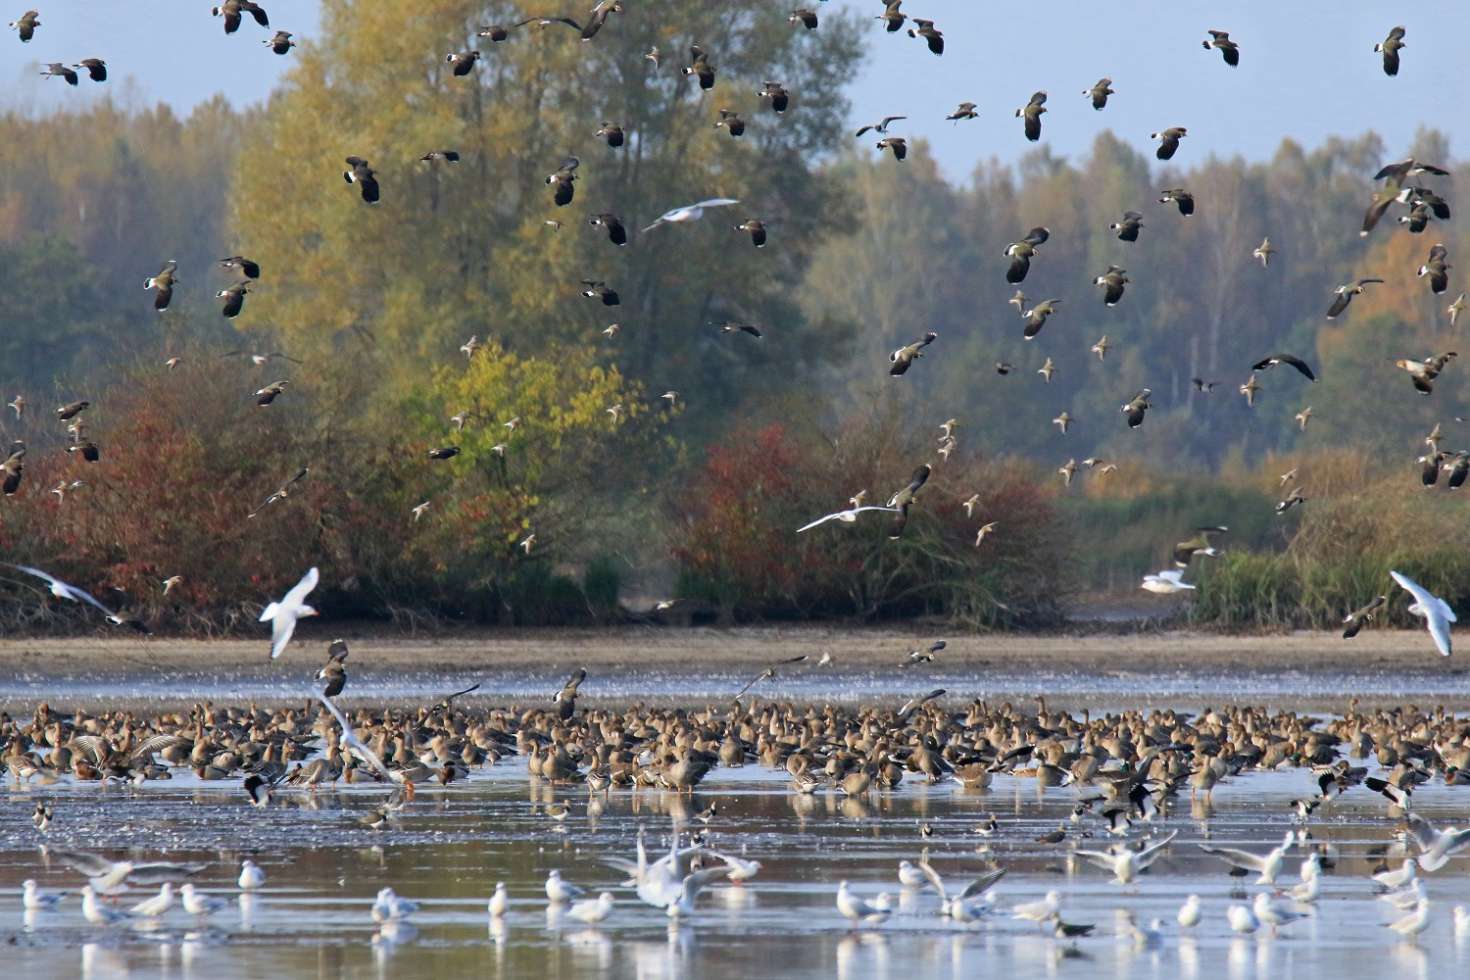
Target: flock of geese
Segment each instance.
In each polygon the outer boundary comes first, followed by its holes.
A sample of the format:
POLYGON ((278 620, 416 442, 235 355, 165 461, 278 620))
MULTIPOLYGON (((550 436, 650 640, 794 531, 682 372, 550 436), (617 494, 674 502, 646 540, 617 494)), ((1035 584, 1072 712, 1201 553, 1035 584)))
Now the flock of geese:
MULTIPOLYGON (((1038 797, 1065 793, 1070 815, 1049 833, 989 814, 967 832, 986 867, 968 882, 944 878, 929 856, 944 841, 926 820, 917 829, 918 859, 898 864, 896 885, 912 893, 933 891, 933 915, 965 926, 1011 918, 1034 923, 1068 943, 1086 936, 1095 925, 1067 920, 1056 889, 1036 901, 1001 900, 1005 854, 1064 856, 1072 873, 1082 864, 1099 867, 1125 895, 1149 869, 1193 846, 1238 881, 1233 905, 1212 909, 1195 894, 1184 897, 1176 921, 1181 935, 1216 922, 1236 933, 1274 932, 1307 915, 1327 892, 1347 900, 1377 891, 1393 930, 1411 940, 1432 922, 1431 878, 1470 852, 1470 827, 1440 827, 1414 811, 1414 792, 1428 783, 1470 785, 1470 729, 1444 708, 1362 711, 1355 699, 1341 717, 1325 718, 1241 706, 1188 713, 1167 709, 1073 716, 1037 698, 1034 709, 979 700, 945 704, 943 689, 913 698, 900 708, 746 700, 743 695, 698 709, 578 706, 588 671, 580 669, 543 702, 505 708, 470 704, 459 691, 414 709, 340 711, 331 700, 346 686, 347 643, 335 640, 305 706, 221 708, 209 703, 148 716, 126 711, 64 714, 42 702, 30 719, 3 719, 4 761, 11 779, 38 787, 86 781, 147 785, 185 770, 206 781, 241 779, 248 806, 264 810, 291 793, 304 800, 338 783, 382 782, 395 788, 385 801, 327 817, 359 832, 384 832, 412 822, 421 792, 464 782, 490 766, 523 760, 531 781, 562 797, 541 807, 550 832, 560 833, 607 808, 617 794, 673 793, 675 822, 666 851, 652 856, 640 826, 632 859, 603 855, 608 876, 597 888, 578 885, 549 867, 544 889, 549 914, 597 924, 618 913, 620 890, 678 920, 697 915, 700 895, 713 885, 752 886, 763 864, 722 846, 721 798, 694 813, 699 785, 716 769, 760 766, 786 774, 795 806, 819 794, 839 795, 845 815, 865 820, 869 797, 894 792, 905 780, 984 791, 998 776, 1035 782, 1038 797), (1221 784, 1267 772, 1297 773, 1302 795, 1278 813, 1285 828, 1279 844, 1264 851, 1220 846, 1211 839, 1212 794, 1221 784), (1390 842, 1365 849, 1379 863, 1362 887, 1331 873, 1351 855, 1345 846, 1317 842, 1310 829, 1348 797, 1381 797, 1409 850, 1392 866, 1390 842), (1187 843, 1176 812, 1203 822, 1203 840, 1187 843), (1294 852, 1301 856, 1294 883, 1285 879, 1294 852)), ((33 818, 47 871, 81 874, 82 915, 92 925, 150 927, 180 900, 185 915, 205 918, 223 909, 215 874, 205 864, 113 859, 48 843, 66 833, 65 796, 36 802, 33 818), (139 887, 159 890, 126 909, 115 904, 118 895, 139 887)), ((843 879, 836 885, 835 909, 855 930, 878 927, 899 911, 889 894, 866 895, 843 879)), ((413 916, 418 904, 384 887, 370 910, 376 922, 401 924, 413 916)), ((53 911, 65 897, 31 879, 23 887, 27 912, 53 911)), ((1128 934, 1142 946, 1158 945, 1173 927, 1126 918, 1128 934)), ((263 888, 266 872, 249 859, 228 874, 243 893, 263 888)), ((492 921, 512 914, 511 891, 500 881, 486 899, 492 921)), ((1454 909, 1456 933, 1470 931, 1470 914, 1454 909)))

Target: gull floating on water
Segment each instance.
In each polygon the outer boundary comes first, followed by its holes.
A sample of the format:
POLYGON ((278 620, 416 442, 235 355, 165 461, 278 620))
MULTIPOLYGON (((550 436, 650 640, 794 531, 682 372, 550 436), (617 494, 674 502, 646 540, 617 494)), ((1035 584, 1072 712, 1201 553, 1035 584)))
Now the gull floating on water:
POLYGON ((1011 909, 1013 917, 1035 922, 1042 923, 1058 915, 1060 907, 1060 892, 1051 889, 1041 900, 1015 906, 1011 909))
POLYGON ((280 601, 269 603, 258 618, 260 622, 272 621, 272 634, 271 660, 277 659, 285 649, 294 632, 298 619, 318 615, 318 611, 303 601, 318 584, 319 574, 317 567, 313 566, 296 585, 292 587, 280 601))
POLYGON ((1305 913, 1297 912, 1291 909, 1284 903, 1275 900, 1269 892, 1261 892, 1256 895, 1251 910, 1257 920, 1271 927, 1273 934, 1279 927, 1287 925, 1296 920, 1305 917, 1305 913))
POLYGON ((1439 653, 1443 656, 1450 657, 1452 650, 1450 624, 1457 621, 1455 614, 1448 604, 1406 576, 1396 571, 1390 571, 1391 577, 1403 588, 1414 596, 1415 602, 1408 607, 1408 612, 1423 619, 1439 653))
POLYGON ((1417 878, 1418 863, 1415 858, 1409 857, 1397 870, 1385 871, 1373 875, 1373 880, 1387 889, 1394 890, 1406 887, 1417 878))
POLYGON ((130 914, 144 918, 159 918, 172 906, 174 900, 173 885, 166 881, 160 887, 159 893, 155 896, 140 902, 131 908, 130 914))
POLYGON ((836 897, 836 906, 840 914, 854 924, 860 921, 875 925, 880 924, 888 919, 892 912, 889 896, 885 893, 879 895, 871 902, 850 892, 847 880, 840 881, 836 897))
POLYGON ((126 913, 114 910, 102 905, 95 890, 89 885, 84 887, 81 891, 83 903, 83 915, 88 922, 98 925, 111 925, 125 920, 129 917, 126 913))
POLYGON ((611 892, 603 891, 597 898, 580 901, 572 905, 566 915, 588 924, 596 924, 602 922, 610 916, 615 903, 614 897, 611 892))
POLYGON ((504 881, 496 883, 494 892, 487 905, 487 910, 490 917, 494 919, 500 919, 505 916, 509 908, 509 897, 504 881))
POLYGON ((419 908, 418 903, 402 898, 390 887, 383 887, 378 893, 371 911, 373 919, 378 922, 386 922, 394 920, 402 920, 411 917, 419 908))
POLYGON ((64 891, 56 892, 44 892, 38 889, 35 879, 28 879, 23 882, 23 907, 27 910, 53 910, 69 893, 64 891))
POLYGON ((585 889, 563 880, 559 870, 554 869, 549 874, 545 884, 545 889, 548 900, 554 904, 564 904, 572 900, 581 898, 586 895, 585 889))
POLYGON ((1426 929, 1429 925, 1431 905, 1430 901, 1426 898, 1419 901, 1414 910, 1407 915, 1387 925, 1405 939, 1411 939, 1426 929))
POLYGON ((1176 915, 1177 921, 1181 928, 1193 928, 1202 918, 1200 899, 1197 894, 1190 894, 1176 915))
POLYGON ((1254 933, 1259 929, 1260 923, 1249 906, 1238 904, 1231 904, 1227 910, 1227 921, 1234 932, 1244 934, 1254 933))
POLYGON ((224 909, 226 905, 225 901, 217 897, 205 895, 196 891, 193 883, 184 883, 180 889, 180 897, 182 906, 188 914, 198 916, 206 916, 211 915, 224 909))
POLYGON ((261 888, 265 880, 265 873, 250 859, 243 859, 241 870, 237 883, 240 889, 248 891, 261 888))

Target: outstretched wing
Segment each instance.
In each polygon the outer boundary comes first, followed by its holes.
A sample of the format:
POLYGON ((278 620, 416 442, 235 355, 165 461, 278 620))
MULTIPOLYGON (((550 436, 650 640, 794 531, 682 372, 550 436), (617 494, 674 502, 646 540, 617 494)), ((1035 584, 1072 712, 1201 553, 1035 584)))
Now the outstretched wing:
POLYGON ((313 687, 312 693, 323 703, 338 722, 342 730, 342 742, 357 756, 385 777, 395 782, 404 782, 403 776, 389 769, 385 766, 380 757, 356 736, 355 732, 345 717, 327 697, 313 687))
POLYGON ((314 590, 319 580, 319 572, 317 567, 313 566, 293 588, 287 593, 282 602, 282 606, 299 606, 310 592, 314 590))

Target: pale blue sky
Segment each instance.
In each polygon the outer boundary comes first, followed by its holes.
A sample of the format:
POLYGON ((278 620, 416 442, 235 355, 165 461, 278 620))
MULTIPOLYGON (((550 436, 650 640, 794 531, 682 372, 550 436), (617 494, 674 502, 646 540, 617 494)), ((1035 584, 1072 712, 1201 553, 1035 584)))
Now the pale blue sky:
MULTIPOLYGON (((864 20, 870 53, 851 87, 855 121, 900 113, 912 117, 895 132, 929 138, 948 175, 963 179, 981 159, 1013 160, 1031 148, 1012 113, 1038 88, 1050 92, 1042 142, 1061 155, 1081 155, 1104 126, 1143 148, 1151 131, 1175 124, 1190 128, 1177 162, 1186 164, 1211 153, 1265 158, 1287 134, 1310 146, 1333 134, 1355 135, 1370 127, 1384 136, 1391 156, 1402 152, 1420 123, 1446 130, 1458 155, 1466 152, 1470 65, 1462 47, 1470 32, 1470 3, 1443 0, 1398 7, 1368 0, 1207 3, 1202 0, 1129 0, 1103 5, 1062 0, 1050 3, 1005 4, 983 0, 907 0, 905 10, 934 19, 947 38, 947 54, 935 58, 917 39, 883 33, 877 20, 864 20), (1396 22, 1409 28, 1399 77, 1386 78, 1372 48, 1396 22), (1211 27, 1229 30, 1243 48, 1242 66, 1234 70, 1199 45, 1211 27), (1081 93, 1102 75, 1112 76, 1117 94, 1105 111, 1095 114, 1081 93), (942 117, 964 99, 979 104, 980 119, 955 126, 942 117)), ((13 33, 0 38, 0 109, 40 112, 107 93, 127 105, 141 106, 163 99, 183 111, 217 92, 241 104, 263 99, 294 56, 277 57, 259 42, 270 35, 247 19, 238 34, 226 38, 207 0, 150 0, 146 7, 79 0, 30 0, 41 11, 42 27, 33 43, 21 45, 13 33), (74 90, 36 75, 40 62, 106 58, 115 80, 74 90)), ((273 25, 308 38, 319 30, 317 0, 264 0, 273 25)), ((881 0, 832 0, 820 9, 845 8, 872 16, 882 10, 881 0)), ((627 14, 610 22, 609 30, 637 31, 638 1, 630 0, 627 14)), ((27 0, 12 0, 3 22, 23 12, 27 0)), ((565 0, 566 13, 587 5, 589 0, 565 0)), ((527 4, 550 12, 556 2, 527 4)), ((770 0, 785 7, 797 0, 770 0)))

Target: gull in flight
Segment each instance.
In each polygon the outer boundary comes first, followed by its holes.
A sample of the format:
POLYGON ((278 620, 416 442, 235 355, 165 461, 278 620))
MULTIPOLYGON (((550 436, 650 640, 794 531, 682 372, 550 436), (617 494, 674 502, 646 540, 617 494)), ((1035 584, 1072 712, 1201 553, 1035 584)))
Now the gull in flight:
POLYGON ((400 783, 406 782, 402 773, 387 768, 377 754, 357 737, 354 730, 347 720, 330 700, 320 692, 313 690, 313 694, 323 703, 342 728, 341 744, 345 746, 359 759, 390 780, 400 783))
POLYGON ((835 520, 848 524, 856 523, 859 514, 863 512, 876 511, 897 513, 901 508, 889 506, 863 505, 853 507, 826 515, 797 529, 797 533, 802 533, 830 521, 835 520))
POLYGON ((1457 621, 1456 615, 1448 604, 1406 576, 1396 571, 1390 571, 1391 576, 1397 584, 1413 595, 1415 600, 1407 609, 1411 614, 1424 618, 1428 630, 1440 654, 1446 657, 1451 656, 1452 646, 1449 624, 1457 621))
POLYGON ((1145 575, 1141 584, 1141 588, 1157 594, 1171 594, 1183 591, 1195 590, 1196 586, 1182 581, 1183 571, 1176 569, 1168 569, 1157 573, 1145 575))
POLYGON ((1200 844, 1201 850, 1220 857, 1234 867, 1247 871, 1254 871, 1260 873, 1256 883, 1266 885, 1274 884, 1276 875, 1280 872, 1286 851, 1290 848, 1294 840, 1294 832, 1288 831, 1285 835, 1281 844, 1264 856, 1237 849, 1216 847, 1212 845, 1200 844))
POLYGON ((1001 868, 988 871, 980 877, 972 881, 958 894, 951 896, 943 880, 926 859, 921 859, 917 868, 935 889, 941 900, 940 915, 962 922, 974 921, 992 908, 992 898, 985 893, 1006 874, 1006 869, 1001 868))
POLYGON ((42 570, 29 566, 5 563, 9 567, 36 577, 48 583, 49 592, 57 598, 70 601, 80 601, 90 605, 103 612, 108 622, 117 625, 129 625, 147 634, 147 626, 136 620, 127 620, 103 604, 89 593, 82 589, 64 582, 42 570))
POLYGON ((1179 834, 1177 830, 1156 842, 1136 852, 1125 846, 1113 851, 1076 850, 1076 855, 1085 859, 1102 868, 1113 872, 1115 884, 1124 885, 1131 883, 1139 872, 1146 869, 1158 859, 1162 852, 1174 839, 1179 834))
POLYGON ((712 198, 693 204, 677 207, 666 212, 651 224, 641 230, 645 233, 662 224, 669 223, 680 223, 692 221, 702 218, 706 208, 734 205, 740 203, 738 199, 720 198, 712 198))
POLYGON ((1442 867, 1449 859, 1470 846, 1470 828, 1448 828, 1441 832, 1419 814, 1410 813, 1405 816, 1410 834, 1422 850, 1416 863, 1431 873, 1442 867))
POLYGON ((270 659, 277 659, 289 643, 299 619, 318 615, 318 611, 303 601, 318 584, 319 574, 317 567, 313 566, 303 577, 279 602, 270 602, 258 617, 260 622, 272 621, 273 631, 270 659))

